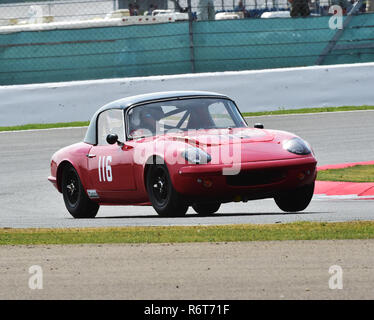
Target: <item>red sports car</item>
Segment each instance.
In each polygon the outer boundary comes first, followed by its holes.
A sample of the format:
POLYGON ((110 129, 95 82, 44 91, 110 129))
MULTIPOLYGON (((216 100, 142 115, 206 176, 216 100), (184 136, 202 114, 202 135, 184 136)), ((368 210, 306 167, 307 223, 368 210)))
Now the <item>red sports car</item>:
POLYGON ((309 144, 300 138, 288 132, 264 129, 261 124, 255 124, 253 129, 248 126, 234 102, 227 96, 215 93, 186 91, 182 92, 165 92, 133 96, 115 101, 104 106, 95 113, 88 128, 84 141, 64 148, 54 154, 51 161, 51 175, 49 179, 62 195, 67 209, 74 218, 92 218, 96 216, 100 205, 152 205, 160 216, 183 216, 190 205, 199 215, 209 215, 215 213, 222 203, 269 198, 273 198, 282 211, 293 212, 304 210, 309 204, 313 195, 317 161, 309 144))

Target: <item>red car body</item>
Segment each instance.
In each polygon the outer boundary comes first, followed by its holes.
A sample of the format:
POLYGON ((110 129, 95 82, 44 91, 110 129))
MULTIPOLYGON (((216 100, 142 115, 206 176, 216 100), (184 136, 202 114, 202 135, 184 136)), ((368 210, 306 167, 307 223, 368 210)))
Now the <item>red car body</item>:
POLYGON ((106 110, 116 109, 124 111, 124 125, 127 131, 129 124, 126 119, 129 115, 128 110, 133 107, 150 103, 178 99, 226 99, 233 103, 228 97, 214 93, 198 92, 168 92, 132 97, 116 101, 103 107, 94 115, 87 133, 85 141, 63 148, 54 154, 51 161, 51 174, 48 179, 62 193, 64 188, 62 179, 65 168, 72 167, 76 170, 85 193, 91 201, 100 205, 151 205, 147 183, 147 171, 154 161, 166 164, 172 186, 177 193, 189 204, 204 202, 220 202, 243 201, 267 198, 275 198, 279 195, 292 190, 300 190, 304 186, 314 185, 316 177, 316 160, 312 152, 305 154, 296 154, 289 151, 284 147, 284 142, 299 138, 288 132, 247 127, 204 129, 174 133, 165 133, 131 139, 125 134, 125 139, 114 144, 98 145, 98 116, 106 110), (207 163, 199 164, 189 163, 179 151, 189 147, 198 148, 210 155, 212 160, 207 163), (232 161, 223 161, 220 156, 224 148, 232 161))

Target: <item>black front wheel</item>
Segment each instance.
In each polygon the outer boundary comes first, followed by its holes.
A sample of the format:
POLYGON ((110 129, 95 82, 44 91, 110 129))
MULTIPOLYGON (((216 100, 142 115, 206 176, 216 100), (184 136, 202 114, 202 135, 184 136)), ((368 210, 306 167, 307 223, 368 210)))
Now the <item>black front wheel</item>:
POLYGON ((149 197, 153 207, 160 216, 169 217, 175 217, 184 216, 188 209, 188 205, 173 187, 166 165, 157 164, 159 165, 152 165, 148 170, 146 178, 146 186, 149 197))
POLYGON ((74 167, 69 166, 64 169, 62 176, 62 191, 65 204, 66 208, 74 218, 94 218, 98 212, 99 206, 98 204, 90 200, 85 192, 81 182, 78 174, 74 167))
POLYGON ((295 212, 302 211, 307 208, 313 196, 315 183, 298 188, 282 193, 275 197, 274 199, 276 203, 280 209, 286 212, 295 212))
POLYGON ((221 205, 221 203, 194 203, 192 207, 198 215, 203 216, 208 216, 213 214, 218 211, 221 205))

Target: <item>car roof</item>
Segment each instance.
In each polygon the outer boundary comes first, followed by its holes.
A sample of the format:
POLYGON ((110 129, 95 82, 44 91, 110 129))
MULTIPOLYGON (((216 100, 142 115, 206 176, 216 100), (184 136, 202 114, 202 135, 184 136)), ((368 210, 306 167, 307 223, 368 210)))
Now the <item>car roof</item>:
POLYGON ((89 144, 96 145, 97 143, 97 132, 96 128, 97 124, 97 119, 100 113, 110 109, 120 109, 125 110, 130 107, 139 104, 146 103, 150 103, 153 101, 173 99, 181 98, 200 97, 212 97, 230 99, 225 95, 221 94, 212 92, 198 91, 168 91, 166 92, 157 92, 139 95, 132 96, 116 100, 105 105, 100 108, 93 116, 90 122, 84 141, 89 144))

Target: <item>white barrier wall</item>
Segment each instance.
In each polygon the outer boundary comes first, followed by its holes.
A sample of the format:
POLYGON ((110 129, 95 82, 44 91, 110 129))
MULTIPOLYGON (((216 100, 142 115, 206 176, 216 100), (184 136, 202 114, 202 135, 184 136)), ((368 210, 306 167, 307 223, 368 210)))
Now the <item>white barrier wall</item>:
POLYGON ((95 111, 101 106, 111 101, 127 96, 158 91, 181 90, 201 90, 212 91, 226 94, 235 100, 242 112, 277 110, 283 108, 321 107, 325 106, 374 105, 374 63, 322 66, 254 71, 228 72, 132 78, 27 85, 7 86, 0 86, 0 126, 5 126, 35 123, 46 123, 80 121, 89 120, 95 111))

